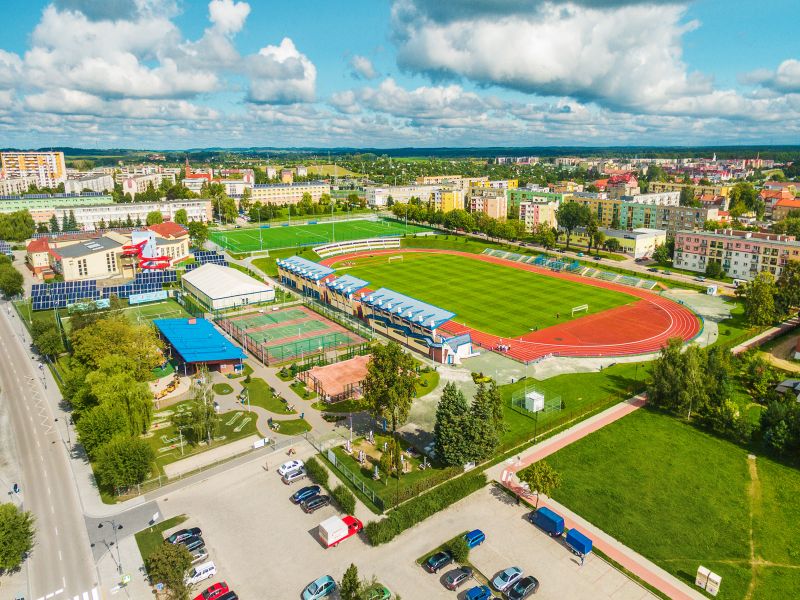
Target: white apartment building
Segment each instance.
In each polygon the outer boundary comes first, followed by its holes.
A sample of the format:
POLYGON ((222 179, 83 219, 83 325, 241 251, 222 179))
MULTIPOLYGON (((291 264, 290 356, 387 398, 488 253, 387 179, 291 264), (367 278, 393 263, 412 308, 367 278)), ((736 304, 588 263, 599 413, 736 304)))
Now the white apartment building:
POLYGON ((25 177, 19 177, 4 179, 0 179, 0 196, 19 196, 27 193, 31 185, 38 185, 38 178, 33 176, 27 176, 25 177))
POLYGON ((438 185, 421 185, 391 186, 371 186, 365 188, 365 195, 368 206, 373 207, 386 207, 390 196, 394 203, 407 204, 412 197, 419 198, 422 203, 426 203, 431 200, 431 196, 440 186, 438 185))
POLYGON ((11 179, 27 177, 36 177, 38 187, 48 187, 53 188, 66 181, 66 167, 63 152, 11 152, 0 152, 0 163, 4 177, 11 179))
POLYGON ((679 206, 680 202, 680 191, 665 191, 667 192, 647 193, 628 195, 623 195, 620 199, 625 202, 630 202, 638 204, 643 204, 661 206, 679 206))
POLYGON ((94 192, 101 192, 112 191, 114 187, 114 180, 111 175, 100 173, 78 173, 75 177, 70 177, 65 183, 65 193, 80 193, 87 189, 94 192))
POLYGON ((296 169, 296 175, 299 177, 307 177, 308 175, 308 170, 306 166, 297 166, 296 169))
POLYGON ((196 221, 207 222, 212 220, 212 208, 211 201, 206 199, 191 199, 168 202, 127 203, 120 203, 90 206, 59 207, 52 210, 60 222, 65 215, 74 214, 79 229, 86 231, 94 231, 102 221, 107 224, 111 221, 125 221, 129 216, 134 223, 138 221, 145 224, 148 212, 160 211, 165 221, 174 221, 176 213, 181 209, 185 210, 189 221, 196 221))
POLYGON ((123 194, 129 194, 135 199, 136 195, 145 192, 151 184, 156 190, 166 178, 172 185, 176 182, 173 174, 161 173, 151 173, 153 174, 131 175, 122 179, 123 194))
POLYGON ((304 194, 309 194, 313 202, 319 202, 321 196, 324 194, 330 195, 331 189, 330 184, 320 181, 313 182, 305 182, 274 184, 260 184, 252 186, 251 198, 252 202, 271 203, 277 205, 296 204, 300 202, 304 194))

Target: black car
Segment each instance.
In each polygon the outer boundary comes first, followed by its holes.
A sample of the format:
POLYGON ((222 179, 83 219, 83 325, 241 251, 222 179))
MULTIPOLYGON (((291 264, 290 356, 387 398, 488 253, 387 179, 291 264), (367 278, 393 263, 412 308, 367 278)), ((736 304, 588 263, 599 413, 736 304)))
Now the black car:
POLYGON ((439 570, 447 566, 453 562, 453 559, 451 554, 445 551, 441 551, 433 555, 426 560, 424 564, 426 569, 431 573, 438 573, 439 570))
POLYGON ((534 577, 530 576, 526 576, 515 583, 511 588, 506 591, 507 600, 522 600, 536 593, 539 587, 539 581, 534 577))
POLYGON ((317 495, 305 501, 301 504, 302 509, 307 513, 312 513, 318 509, 329 505, 331 500, 330 496, 324 495, 317 495))
POLYGON ((238 600, 238 596, 235 592, 231 591, 229 591, 224 594, 216 598, 216 600, 238 600))
POLYGON ((454 591, 464 583, 473 577, 473 570, 469 567, 462 566, 448 574, 445 579, 444 584, 447 589, 454 591))
POLYGON ((657 273, 660 271, 656 268, 647 268, 648 272, 657 273))
POLYGON ((191 552, 205 545, 203 538, 199 535, 193 535, 176 543, 183 545, 191 552))
POLYGON ((302 488, 296 492, 291 496, 291 501, 296 504, 300 504, 305 501, 311 499, 311 498, 320 494, 321 490, 320 486, 316 485, 310 485, 302 488))
POLYGON ((201 536, 202 532, 200 528, 195 527, 188 529, 182 529, 174 533, 167 537, 165 541, 170 544, 180 543, 184 540, 191 537, 196 536, 201 536))

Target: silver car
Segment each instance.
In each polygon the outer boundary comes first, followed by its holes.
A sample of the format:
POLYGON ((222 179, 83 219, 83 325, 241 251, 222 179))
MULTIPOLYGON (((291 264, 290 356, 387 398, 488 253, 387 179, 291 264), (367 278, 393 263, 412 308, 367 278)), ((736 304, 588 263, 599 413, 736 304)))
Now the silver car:
POLYGON ((307 476, 305 468, 301 467, 292 471, 290 471, 283 475, 282 479, 283 483, 288 485, 305 478, 307 476))

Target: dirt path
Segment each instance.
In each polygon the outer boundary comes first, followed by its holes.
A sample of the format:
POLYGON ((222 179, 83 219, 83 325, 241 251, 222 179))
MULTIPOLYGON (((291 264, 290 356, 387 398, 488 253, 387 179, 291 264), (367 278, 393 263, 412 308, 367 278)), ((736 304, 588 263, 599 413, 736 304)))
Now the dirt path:
POLYGON ((754 517, 761 514, 762 503, 761 486, 758 473, 755 455, 750 454, 748 457, 748 468, 750 479, 750 484, 747 490, 750 507, 749 537, 750 555, 751 578, 744 600, 751 600, 756 586, 758 573, 758 568, 764 561, 756 558, 753 531, 753 527, 754 517))
POLYGON ((770 352, 762 351, 762 355, 776 367, 791 372, 800 372, 800 364, 787 359, 794 354, 794 349, 799 338, 793 337, 789 337, 773 348, 770 352))

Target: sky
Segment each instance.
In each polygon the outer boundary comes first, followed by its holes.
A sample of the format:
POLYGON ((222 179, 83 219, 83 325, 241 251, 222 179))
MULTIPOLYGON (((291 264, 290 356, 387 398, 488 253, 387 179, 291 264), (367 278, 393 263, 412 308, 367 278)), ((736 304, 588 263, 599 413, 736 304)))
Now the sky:
POLYGON ((800 45, 796 27, 800 14, 798 0, 743 1, 739 0, 295 0, 291 2, 270 0, 3 0, 3 18, 0 22, 0 147, 52 147, 176 149, 208 147, 431 147, 800 144, 800 45))

